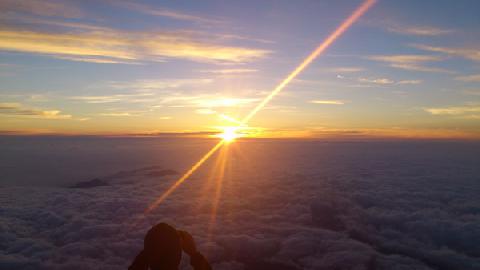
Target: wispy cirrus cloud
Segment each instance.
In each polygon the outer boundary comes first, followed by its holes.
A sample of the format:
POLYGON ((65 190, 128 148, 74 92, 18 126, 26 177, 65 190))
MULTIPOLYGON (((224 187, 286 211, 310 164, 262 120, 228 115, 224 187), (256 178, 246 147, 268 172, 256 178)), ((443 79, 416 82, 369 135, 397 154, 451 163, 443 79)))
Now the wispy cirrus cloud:
POLYGON ((271 52, 261 49, 223 45, 215 41, 205 39, 200 36, 180 31, 162 32, 134 32, 110 30, 106 31, 83 31, 76 33, 65 32, 59 33, 12 29, 0 29, 0 50, 28 53, 39 54, 76 61, 83 61, 99 63, 111 63, 115 62, 122 63, 128 62, 137 63, 141 61, 165 61, 170 58, 177 58, 200 62, 231 62, 242 63, 265 57, 271 52))
MULTIPOLYGON (((73 2, 46 0, 26 0, 20 1, 4 0, 0 4, 0 50, 45 55, 65 60, 106 64, 138 64, 142 62, 164 62, 171 58, 184 59, 200 62, 227 62, 242 63, 265 57, 270 51, 264 49, 231 45, 225 45, 226 41, 233 39, 250 39, 250 38, 229 34, 219 34, 214 31, 204 32, 192 30, 134 31, 125 30, 64 19, 83 17, 83 11, 73 2)), ((219 21, 189 14, 127 1, 112 1, 111 3, 152 15, 165 17, 172 19, 191 21, 203 23, 218 23, 219 21)))
POLYGON ((480 49, 472 48, 452 48, 444 47, 432 46, 420 44, 412 44, 411 46, 422 50, 441 53, 451 56, 455 56, 464 58, 469 60, 476 61, 480 61, 480 49))
POLYGON ((223 97, 221 96, 216 98, 210 99, 203 99, 201 98, 193 102, 193 103, 203 107, 240 107, 247 106, 258 101, 260 99, 256 98, 252 98, 232 97, 223 97))
POLYGON ((412 85, 421 84, 424 80, 416 79, 407 79, 397 80, 385 77, 349 77, 338 75, 337 74, 337 78, 343 80, 355 83, 348 86, 351 87, 371 87, 380 86, 387 87, 385 86, 404 85, 412 85))
POLYGON ((124 117, 135 116, 137 115, 127 112, 111 112, 109 113, 102 113, 98 115, 102 116, 119 117, 124 117))
POLYGON ((331 68, 327 70, 333 72, 338 73, 354 73, 359 72, 364 70, 364 68, 358 67, 334 67, 336 68, 331 68))
POLYGON ((56 56, 54 57, 59 59, 66 60, 67 60, 79 62, 85 62, 103 64, 140 64, 139 62, 131 61, 127 61, 119 60, 114 58, 106 57, 100 57, 80 56, 56 56))
POLYGON ((480 89, 467 89, 469 90, 465 90, 462 92, 466 95, 480 96, 480 89))
POLYGON ((149 79, 129 81, 114 81, 108 82, 105 84, 95 85, 95 88, 109 88, 115 91, 122 91, 126 93, 106 95, 97 95, 75 96, 69 98, 90 103, 112 103, 116 102, 131 103, 136 103, 143 102, 152 103, 148 106, 156 108, 163 107, 170 107, 183 108, 187 107, 196 108, 203 108, 238 107, 249 106, 251 103, 259 101, 258 97, 231 96, 216 92, 209 93, 202 90, 204 86, 207 86, 215 80, 207 78, 180 78, 176 79, 149 79), (190 90, 195 88, 201 90, 193 94, 190 90))
POLYGON ((70 119, 73 117, 68 114, 63 114, 58 110, 46 110, 30 108, 26 107, 19 103, 0 103, 0 115, 8 116, 23 117, 35 118, 52 119, 70 119))
POLYGON ((213 82, 213 79, 205 78, 182 78, 180 79, 149 79, 130 81, 116 81, 108 82, 108 87, 116 89, 142 90, 156 90, 169 89, 183 87, 188 87, 201 85, 205 85, 213 82))
POLYGON ((68 18, 79 18, 84 16, 85 12, 73 2, 67 1, 41 0, 2 0, 0 3, 0 12, 3 13, 15 12, 16 13, 24 13, 42 16, 54 16, 68 18))
POLYGON ((190 89, 201 86, 210 84, 214 80, 206 78, 183 78, 181 79, 169 79, 122 81, 112 81, 105 84, 95 85, 94 88, 108 88, 113 91, 122 91, 122 93, 109 94, 105 95, 90 95, 74 96, 68 97, 68 99, 92 104, 113 103, 147 103, 150 108, 168 107, 179 108, 183 108, 187 107, 205 109, 249 106, 250 104, 259 100, 258 97, 253 98, 238 96, 227 96, 220 93, 199 93, 193 94, 183 88, 190 89))
POLYGON ((124 102, 129 102, 136 103, 139 99, 144 98, 149 98, 145 101, 149 101, 153 102, 154 100, 152 99, 154 95, 153 93, 135 93, 131 94, 124 94, 102 95, 97 95, 75 96, 71 97, 68 99, 82 101, 86 103, 95 104, 107 103, 124 102))
POLYGON ((424 108, 424 112, 425 111, 433 115, 444 116, 453 116, 462 118, 467 119, 480 119, 480 104, 476 103, 469 103, 459 106, 434 107, 430 108, 424 108))
POLYGON ((204 70, 199 71, 203 73, 208 73, 224 75, 235 74, 239 74, 254 73, 258 71, 257 69, 243 68, 236 68, 232 69, 222 69, 204 70))
POLYGON ((310 100, 309 103, 325 105, 344 105, 345 103, 345 101, 339 100, 310 100))
POLYGON ((380 55, 368 56, 367 59, 380 62, 383 62, 389 65, 390 67, 402 69, 414 71, 430 72, 451 73, 453 72, 446 69, 435 67, 426 66, 427 63, 435 62, 439 61, 444 60, 444 57, 429 55, 416 55, 412 54, 410 55, 380 55))
POLYGON ((4 15, 0 19, 0 21, 5 29, 16 27, 15 29, 19 29, 18 27, 23 27, 24 30, 32 28, 38 29, 39 28, 50 27, 55 30, 62 29, 67 29, 70 31, 88 30, 95 31, 109 31, 110 28, 99 25, 95 25, 87 23, 81 22, 77 22, 67 21, 61 18, 47 18, 35 16, 26 15, 22 15, 15 13, 2 14, 4 15))
POLYGON ((366 78, 360 77, 362 78, 358 78, 358 81, 364 83, 369 83, 383 85, 393 84, 396 82, 388 78, 366 78))
POLYGON ((174 95, 168 96, 161 98, 160 102, 168 106, 179 107, 192 107, 209 109, 216 108, 242 107, 249 106, 259 100, 258 98, 252 98, 236 97, 226 96, 214 94, 205 94, 201 95, 174 95))
POLYGON ((200 16, 193 14, 165 8, 154 7, 152 6, 131 1, 110 1, 112 4, 129 9, 134 11, 153 16, 157 16, 164 17, 171 19, 186 21, 203 24, 219 24, 224 23, 224 20, 217 18, 212 18, 204 16, 200 16))
POLYGON ((378 78, 369 78, 361 77, 357 79, 358 82, 363 83, 373 84, 382 85, 395 85, 393 84, 401 85, 405 85, 410 84, 410 85, 423 83, 422 82, 422 80, 415 79, 401 80, 396 81, 396 80, 391 79, 382 77, 378 78))
POLYGON ((455 80, 463 81, 468 82, 480 82, 480 74, 471 74, 473 75, 469 75, 459 76, 455 77, 455 80))
POLYGON ((410 84, 419 84, 423 82, 424 81, 420 80, 416 79, 418 80, 402 80, 395 82, 398 84, 404 85, 408 84, 412 85, 410 84))
POLYGON ((406 35, 427 36, 436 36, 448 34, 452 32, 452 30, 444 29, 439 28, 430 26, 400 26, 396 25, 398 26, 392 26, 387 28, 388 31, 392 32, 406 35))
POLYGON ((202 108, 204 109, 199 109, 195 110, 195 113, 200 114, 205 114, 207 115, 214 114, 218 113, 214 110, 210 109, 206 108, 208 109, 202 108))

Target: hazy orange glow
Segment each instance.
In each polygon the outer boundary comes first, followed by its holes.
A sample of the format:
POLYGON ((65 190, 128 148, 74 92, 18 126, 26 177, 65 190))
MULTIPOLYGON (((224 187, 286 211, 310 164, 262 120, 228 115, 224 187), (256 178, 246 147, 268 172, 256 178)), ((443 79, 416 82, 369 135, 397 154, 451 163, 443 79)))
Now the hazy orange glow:
POLYGON ((227 143, 234 141, 237 137, 238 138, 242 136, 238 133, 237 134, 238 127, 225 127, 224 130, 225 131, 217 136, 227 143))
MULTIPOLYGON (((301 72, 314 60, 323 52, 359 18, 377 1, 375 0, 366 0, 331 34, 298 66, 267 96, 243 119, 238 127, 231 127, 224 129, 223 133, 218 136, 223 139, 219 142, 210 150, 196 163, 162 195, 149 206, 144 213, 146 214, 156 207, 164 200, 193 173, 213 154, 226 142, 230 142, 239 136, 236 132, 240 126, 245 126, 256 114, 260 110, 283 89, 301 72)), ((218 194, 215 198, 215 205, 212 214, 212 219, 215 215, 216 211, 216 205, 219 198, 218 194)), ((219 182, 217 186, 217 192, 220 192, 221 182, 219 182)))
POLYGON ((223 114, 219 114, 220 117, 228 121, 236 124, 240 126, 244 125, 243 124, 242 122, 230 116, 223 114))

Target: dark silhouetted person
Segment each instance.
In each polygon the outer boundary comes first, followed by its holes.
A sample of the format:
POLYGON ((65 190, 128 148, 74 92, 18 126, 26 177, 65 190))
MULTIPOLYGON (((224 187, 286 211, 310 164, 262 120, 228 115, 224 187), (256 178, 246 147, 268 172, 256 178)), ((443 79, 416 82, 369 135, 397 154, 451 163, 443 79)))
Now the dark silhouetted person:
POLYGON ((165 223, 159 223, 151 228, 147 233, 144 239, 144 249, 138 254, 129 268, 129 270, 178 270, 182 255, 182 250, 190 256, 190 263, 194 270, 211 270, 211 267, 203 255, 198 252, 192 236, 188 232, 177 230, 171 226, 165 223))

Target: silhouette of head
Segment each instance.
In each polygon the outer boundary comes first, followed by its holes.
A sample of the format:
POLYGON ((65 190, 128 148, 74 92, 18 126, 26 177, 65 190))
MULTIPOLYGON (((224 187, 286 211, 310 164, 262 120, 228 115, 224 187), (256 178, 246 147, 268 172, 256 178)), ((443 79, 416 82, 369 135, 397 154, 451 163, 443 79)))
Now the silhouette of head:
POLYGON ((159 223, 151 228, 147 233, 144 240, 144 251, 149 265, 153 270, 168 269, 177 269, 180 263, 182 253, 181 240, 175 228, 165 223, 159 223))

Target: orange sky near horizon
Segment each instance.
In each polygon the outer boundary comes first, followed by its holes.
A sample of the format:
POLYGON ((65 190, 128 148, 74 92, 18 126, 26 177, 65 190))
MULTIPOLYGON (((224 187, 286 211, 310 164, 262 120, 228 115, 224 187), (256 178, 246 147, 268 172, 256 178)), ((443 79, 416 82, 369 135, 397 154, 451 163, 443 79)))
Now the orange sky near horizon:
POLYGON ((475 6, 451 9, 447 6, 424 3, 397 3, 371 0, 336 3, 318 1, 296 5, 292 3, 239 3, 223 6, 208 1, 201 4, 181 5, 177 3, 158 5, 139 2, 134 5, 111 2, 88 3, 66 2, 60 6, 53 1, 46 6, 36 0, 26 0, 29 5, 16 5, 11 0, 2 4, 0 36, 0 135, 34 135, 183 136, 203 137, 222 132, 223 128, 249 124, 240 130, 244 137, 277 138, 381 139, 386 138, 457 139, 480 139, 480 77, 478 69, 478 24, 473 21, 475 6), (424 5, 432 10, 428 15, 420 12, 424 5))

